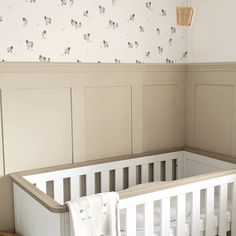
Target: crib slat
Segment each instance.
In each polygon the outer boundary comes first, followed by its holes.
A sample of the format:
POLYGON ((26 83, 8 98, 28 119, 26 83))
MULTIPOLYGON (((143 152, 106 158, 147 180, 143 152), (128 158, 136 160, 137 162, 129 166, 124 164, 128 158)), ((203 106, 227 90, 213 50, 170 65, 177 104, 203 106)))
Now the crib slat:
POLYGON ((160 162, 155 162, 154 165, 154 181, 160 181, 161 179, 161 172, 160 167, 160 165, 161 167, 160 162))
POLYGON ((129 177, 129 187, 136 185, 136 166, 131 166, 133 167, 129 167, 128 175, 129 177))
POLYGON ((64 192, 63 179, 57 179, 59 180, 54 180, 54 197, 55 201, 56 201, 61 204, 64 204, 64 192))
POLYGON ((227 207, 227 184, 223 184, 220 186, 219 193, 219 236, 225 236, 227 231, 226 227, 226 223, 227 207))
POLYGON ((166 198, 161 200, 161 205, 160 203, 161 207, 160 209, 161 217, 161 232, 160 230, 161 234, 159 235, 164 236, 170 236, 170 198, 166 198))
POLYGON ((89 195, 95 194, 95 176, 92 172, 92 174, 87 174, 86 177, 86 193, 87 197, 89 195))
POLYGON ((141 166, 141 177, 142 183, 148 183, 148 171, 149 165, 147 164, 145 164, 141 166))
POLYGON ((79 196, 80 198, 80 176, 74 176, 73 177, 72 176, 70 180, 70 184, 71 200, 78 198, 79 196))
POLYGON ((109 175, 109 171, 105 171, 101 172, 101 192, 109 192, 109 181, 110 177, 109 175))
POLYGON ((123 190, 123 168, 118 168, 120 169, 115 169, 115 190, 118 191, 123 190))
POLYGON ((182 157, 180 158, 178 158, 177 161, 177 179, 180 179, 184 177, 184 158, 182 157))
POLYGON ((145 204, 144 209, 144 226, 145 234, 143 235, 147 236, 151 236, 154 235, 154 202, 149 202, 145 204))
POLYGON ((192 193, 192 209, 191 226, 191 235, 194 236, 199 236, 200 234, 200 191, 196 191, 192 193))
POLYGON ((36 185, 36 187, 42 191, 42 192, 46 193, 47 191, 47 189, 46 182, 38 182, 36 185))
POLYGON ((236 235, 236 183, 233 183, 232 186, 232 203, 231 218, 231 235, 236 235))
POLYGON ((173 177, 172 164, 172 160, 167 160, 166 163, 166 167, 165 176, 166 174, 165 179, 167 181, 171 181, 173 177))
POLYGON ((176 217, 177 223, 177 227, 176 232, 177 236, 180 236, 185 235, 185 219, 186 211, 185 213, 186 206, 185 208, 186 204, 186 198, 185 194, 182 194, 177 196, 177 219, 176 217))
POLYGON ((214 187, 210 187, 206 189, 205 201, 206 209, 206 219, 205 234, 208 236, 214 236, 214 187))
POLYGON ((132 207, 127 208, 126 213, 126 230, 127 234, 125 235, 130 236, 136 236, 136 206, 132 207))

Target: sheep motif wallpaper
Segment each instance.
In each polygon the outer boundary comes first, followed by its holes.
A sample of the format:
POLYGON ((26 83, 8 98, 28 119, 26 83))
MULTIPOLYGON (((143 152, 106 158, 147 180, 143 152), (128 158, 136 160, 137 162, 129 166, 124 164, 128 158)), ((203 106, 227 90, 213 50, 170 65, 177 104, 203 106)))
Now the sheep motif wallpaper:
POLYGON ((186 45, 187 47, 187 33, 185 28, 176 26, 176 20, 175 7, 186 4, 185 0, 83 0, 1 0, 0 9, 0 33, 1 37, 0 50, 0 61, 18 61, 65 62, 132 63, 185 63, 187 56, 186 45))

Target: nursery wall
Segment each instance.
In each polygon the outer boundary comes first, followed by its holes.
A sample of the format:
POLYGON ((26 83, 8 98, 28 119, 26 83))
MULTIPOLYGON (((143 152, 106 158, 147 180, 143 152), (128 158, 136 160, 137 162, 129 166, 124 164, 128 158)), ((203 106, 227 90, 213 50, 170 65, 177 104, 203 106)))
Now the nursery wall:
MULTIPOLYGON (((112 66, 98 67, 75 67, 75 65, 61 65, 52 68, 29 64, 12 64, 2 63, 0 67, 1 114, 0 119, 0 175, 3 176, 16 171, 75 162, 83 160, 126 154, 183 145, 184 136, 183 127, 184 118, 182 113, 185 105, 182 92, 184 88, 185 65, 171 69, 157 65, 149 67, 122 66, 117 69, 112 66), (171 130, 166 132, 167 127, 176 127, 174 136, 171 130), (96 73, 90 74, 92 68, 96 73)), ((187 55, 187 30, 176 25, 175 9, 176 5, 185 5, 186 0, 160 0, 156 1, 116 0, 103 1, 85 0, 10 0, 2 0, 0 6, 0 61, 9 62, 83 62, 136 63, 185 63, 187 55)), ((12 204, 12 194, 8 177, 0 177, 0 184, 0 230, 14 230, 12 204)))
POLYGON ((228 62, 232 62, 236 61, 236 33, 234 29, 234 24, 236 20, 235 10, 236 6, 236 1, 232 0, 207 0, 203 1, 195 0, 191 0, 191 5, 196 9, 196 13, 192 27, 188 29, 188 62, 228 62))
POLYGON ((236 48, 235 44, 236 38, 236 34, 233 25, 236 19, 235 11, 236 3, 234 0, 228 0, 227 3, 222 0, 208 0, 204 1, 192 0, 191 5, 196 9, 196 13, 193 24, 188 30, 188 62, 187 87, 187 104, 186 145, 214 152, 236 157, 236 135, 236 102, 235 98, 236 92, 235 88, 236 86, 236 48))
POLYGON ((137 62, 186 62, 186 29, 176 26, 175 6, 180 5, 184 5, 187 0, 164 0, 152 1, 142 0, 138 1, 134 0, 103 0, 99 1, 89 0, 53 0, 49 1, 45 0, 2 0, 0 7, 0 33, 1 37, 0 52, 0 60, 11 61, 41 61, 64 62, 128 62, 132 63, 137 62))
MULTIPOLYGON (((109 64, 41 63, 0 63, 0 80, 2 116, 0 116, 0 126, 2 130, 0 137, 0 143, 4 148, 0 154, 0 165, 5 175, 19 171, 110 157, 180 147, 184 146, 185 92, 186 64, 109 64)), ((12 200, 12 195, 8 177, 3 177, 0 183, 0 198, 5 200, 0 202, 0 229, 13 229, 12 200)))

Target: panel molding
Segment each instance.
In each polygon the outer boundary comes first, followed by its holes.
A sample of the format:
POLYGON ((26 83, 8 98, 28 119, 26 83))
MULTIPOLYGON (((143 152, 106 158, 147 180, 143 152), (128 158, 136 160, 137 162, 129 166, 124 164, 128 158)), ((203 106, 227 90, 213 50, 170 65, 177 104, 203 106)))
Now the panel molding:
POLYGON ((0 179, 3 175, 4 177, 5 171, 5 161, 4 157, 5 159, 4 152, 4 135, 3 122, 3 118, 2 101, 2 91, 0 88, 0 179))
MULTIPOLYGON (((231 107, 228 113, 228 115, 231 111, 230 117, 227 121, 231 123, 231 139, 230 144, 228 143, 227 153, 226 154, 232 157, 236 157, 236 108, 236 62, 230 63, 196 63, 188 64, 187 69, 187 96, 186 123, 185 134, 186 132, 185 144, 194 148, 202 148, 197 146, 196 141, 196 118, 197 114, 196 107, 196 90, 197 86, 217 86, 222 87, 226 86, 232 88, 232 101, 230 105, 231 107)), ((209 150, 206 145, 205 149, 209 151, 214 151, 223 154, 225 152, 220 150, 209 150)), ((221 98, 216 97, 220 102, 221 98)))
POLYGON ((120 63, 54 63, 20 62, 4 62, 0 64, 0 73, 25 73, 23 72, 32 73, 90 73, 96 73, 100 72, 104 73, 117 72, 123 73, 122 72, 128 73, 129 72, 165 72, 183 71, 185 72, 187 68, 187 64, 170 64, 156 63, 144 64, 124 63, 126 64, 120 63))
POLYGON ((188 63, 186 67, 188 73, 189 72, 215 72, 213 71, 221 72, 219 71, 226 72, 236 72, 236 62, 218 62, 214 63, 188 63))

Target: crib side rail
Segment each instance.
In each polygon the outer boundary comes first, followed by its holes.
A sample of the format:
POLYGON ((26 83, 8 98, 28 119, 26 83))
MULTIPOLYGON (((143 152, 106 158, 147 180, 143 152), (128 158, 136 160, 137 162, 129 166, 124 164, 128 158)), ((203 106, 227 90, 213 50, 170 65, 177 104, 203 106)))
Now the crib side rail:
POLYGON ((167 153, 136 158, 110 162, 105 163, 74 168, 27 176, 23 177, 28 181, 33 184, 44 193, 49 194, 49 183, 51 186, 52 192, 51 196, 59 203, 63 205, 66 200, 74 199, 77 197, 89 195, 100 192, 119 191, 137 184, 163 180, 173 180, 181 177, 183 165, 183 154, 182 150, 177 152, 167 153), (69 193, 67 197, 65 195, 65 189, 69 193), (65 185, 67 182, 67 188, 65 185))
POLYGON ((137 231, 136 222, 137 207, 140 205, 144 205, 144 222, 143 235, 147 236, 154 235, 154 203, 158 201, 160 202, 160 216, 159 235, 163 236, 167 236, 171 235, 170 208, 170 202, 171 198, 176 198, 176 235, 179 236, 185 235, 185 231, 186 215, 185 216, 186 198, 187 194, 191 196, 191 236, 200 236, 200 213, 201 201, 204 201, 205 207, 205 235, 214 235, 214 210, 217 208, 214 205, 215 191, 218 190, 218 196, 217 200, 219 205, 218 208, 218 230, 217 234, 220 236, 226 235, 227 231, 226 223, 227 215, 227 205, 230 198, 231 200, 231 235, 236 235, 236 169, 227 171, 223 171, 206 175, 179 180, 167 183, 166 184, 154 187, 150 187, 140 190, 135 190, 131 192, 120 192, 119 210, 126 210, 126 228, 125 232, 127 236, 131 235, 136 236, 137 231), (201 199, 201 192, 204 191, 204 199, 201 199))

